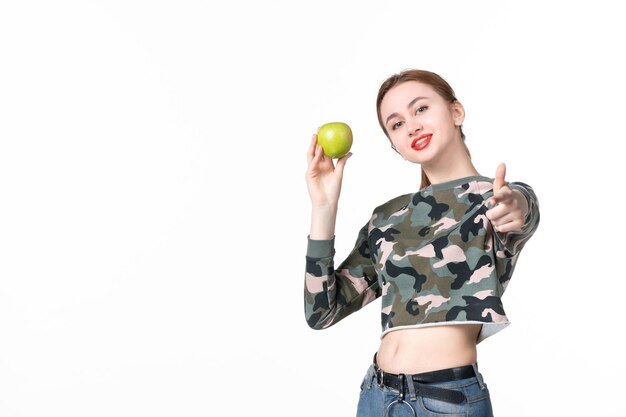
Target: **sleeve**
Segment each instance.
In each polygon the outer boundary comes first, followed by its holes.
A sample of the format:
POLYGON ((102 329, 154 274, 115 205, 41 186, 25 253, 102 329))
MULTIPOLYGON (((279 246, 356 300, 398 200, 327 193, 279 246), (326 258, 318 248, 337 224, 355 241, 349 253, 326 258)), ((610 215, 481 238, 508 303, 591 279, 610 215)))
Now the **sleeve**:
POLYGON ((498 249, 504 251, 507 257, 513 257, 517 255, 532 236, 537 228, 540 220, 539 205, 537 197, 533 189, 528 185, 522 182, 512 182, 507 184, 511 189, 520 191, 526 197, 528 204, 528 210, 523 227, 519 231, 503 233, 497 232, 495 234, 497 238, 495 243, 499 246, 498 249))
POLYGON ((333 265, 334 253, 334 238, 330 240, 313 240, 308 238, 304 292, 304 305, 306 321, 311 328, 317 330, 327 328, 368 304, 380 296, 381 292, 378 284, 377 275, 370 254, 368 239, 368 225, 366 224, 360 231, 354 247, 344 262, 335 270, 333 265))

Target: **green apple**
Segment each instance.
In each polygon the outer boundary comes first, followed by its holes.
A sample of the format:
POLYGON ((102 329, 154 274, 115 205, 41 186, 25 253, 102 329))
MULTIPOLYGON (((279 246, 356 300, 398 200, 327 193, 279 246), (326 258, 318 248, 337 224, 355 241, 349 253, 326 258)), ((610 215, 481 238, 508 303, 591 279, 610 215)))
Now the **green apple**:
POLYGON ((353 137, 351 129, 346 123, 340 122, 332 122, 323 125, 318 129, 317 136, 317 143, 321 145, 325 155, 331 158, 340 158, 347 154, 351 148, 353 140, 353 137))

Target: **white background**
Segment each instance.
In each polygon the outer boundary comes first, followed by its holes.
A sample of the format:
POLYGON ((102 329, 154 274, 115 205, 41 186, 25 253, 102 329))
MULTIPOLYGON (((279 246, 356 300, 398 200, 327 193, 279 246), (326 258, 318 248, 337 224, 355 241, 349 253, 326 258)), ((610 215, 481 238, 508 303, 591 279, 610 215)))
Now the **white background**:
POLYGON ((337 230, 337 257, 345 256, 373 207, 398 194, 416 190, 420 169, 395 155, 377 124, 374 99, 382 79, 406 67, 436 71, 450 82, 466 109, 465 134, 476 166, 482 174, 493 176, 498 162, 507 162, 509 179, 532 184, 540 199, 542 222, 524 251, 503 301, 513 325, 479 345, 479 360, 498 416, 623 416, 624 342, 617 339, 624 332, 623 157, 616 147, 624 141, 625 66, 620 59, 626 34, 617 2, 465 1, 330 2, 252 1, 1 1, 0 15, 0 416, 185 416, 250 415, 353 416, 360 382, 380 339, 379 300, 327 331, 311 331, 304 322, 302 289, 310 207, 304 180, 308 142, 319 124, 339 120, 351 124, 356 138, 346 170, 337 230))

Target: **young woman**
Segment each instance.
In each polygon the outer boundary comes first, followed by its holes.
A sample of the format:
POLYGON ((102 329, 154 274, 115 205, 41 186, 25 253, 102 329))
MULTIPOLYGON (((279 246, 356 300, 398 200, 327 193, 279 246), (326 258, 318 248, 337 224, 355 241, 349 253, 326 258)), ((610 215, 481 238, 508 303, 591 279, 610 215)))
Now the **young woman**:
POLYGON ((362 382, 357 416, 493 416, 489 392, 477 367, 477 343, 508 325, 501 299, 521 250, 536 229, 539 221, 538 203, 532 188, 525 184, 505 182, 505 165, 500 163, 493 179, 479 174, 472 163, 462 130, 465 112, 449 84, 437 74, 421 70, 407 70, 389 77, 380 87, 377 100, 378 119, 394 150, 406 160, 421 165, 422 182, 419 190, 393 199, 377 207, 359 233, 353 250, 338 267, 334 268, 334 232, 343 173, 349 154, 333 163, 323 152, 313 135, 308 153, 307 185, 312 204, 312 218, 307 250, 304 299, 306 320, 311 328, 323 330, 381 296, 382 333, 380 346, 362 382))

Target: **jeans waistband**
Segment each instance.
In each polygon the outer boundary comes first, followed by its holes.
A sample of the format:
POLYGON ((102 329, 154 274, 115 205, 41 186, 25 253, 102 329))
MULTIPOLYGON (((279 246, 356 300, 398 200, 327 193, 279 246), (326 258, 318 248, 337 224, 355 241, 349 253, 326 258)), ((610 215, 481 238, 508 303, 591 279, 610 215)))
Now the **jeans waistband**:
MULTIPOLYGON (((477 371, 474 365, 462 366, 414 374, 411 375, 413 381, 424 383, 430 383, 445 382, 465 379, 477 376, 477 371)), ((399 375, 385 372, 378 367, 375 354, 373 359, 373 363, 377 378, 380 380, 388 380, 393 381, 398 379, 399 375)))
POLYGON ((457 390, 428 385, 434 383, 452 381, 476 377, 482 390, 485 386, 483 380, 476 363, 469 365, 415 374, 398 374, 386 373, 379 368, 376 362, 376 353, 373 362, 368 370, 368 378, 370 382, 376 379, 378 385, 388 387, 398 391, 400 398, 404 398, 405 394, 409 394, 413 400, 418 396, 426 397, 457 404, 461 404, 466 401, 466 397, 464 393, 457 390))

